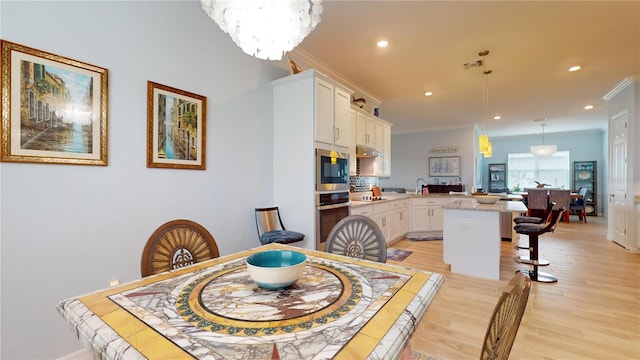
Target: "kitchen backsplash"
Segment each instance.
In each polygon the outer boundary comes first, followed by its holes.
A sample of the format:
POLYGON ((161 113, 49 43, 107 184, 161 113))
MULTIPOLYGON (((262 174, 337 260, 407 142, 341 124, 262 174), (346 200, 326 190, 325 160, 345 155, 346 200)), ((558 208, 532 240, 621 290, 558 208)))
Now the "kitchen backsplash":
POLYGON ((357 192, 369 191, 372 186, 378 186, 378 178, 374 176, 350 176, 349 184, 354 187, 356 193, 357 192))

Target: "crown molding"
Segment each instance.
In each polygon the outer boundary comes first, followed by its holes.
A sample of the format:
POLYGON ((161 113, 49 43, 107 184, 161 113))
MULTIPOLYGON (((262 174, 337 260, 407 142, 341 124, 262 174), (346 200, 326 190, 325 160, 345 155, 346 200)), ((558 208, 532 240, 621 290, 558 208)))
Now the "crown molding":
POLYGON ((626 77, 621 81, 621 82, 610 91, 602 97, 604 100, 608 102, 621 92, 628 86, 634 83, 634 81, 638 81, 640 78, 640 76, 636 75, 631 75, 626 77))

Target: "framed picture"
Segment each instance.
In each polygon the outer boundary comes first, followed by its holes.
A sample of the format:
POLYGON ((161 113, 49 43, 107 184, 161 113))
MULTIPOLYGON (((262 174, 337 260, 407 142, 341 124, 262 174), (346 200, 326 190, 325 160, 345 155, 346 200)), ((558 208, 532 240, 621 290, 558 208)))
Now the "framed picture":
POLYGON ((107 86, 108 70, 100 67, 14 43, 0 40, 2 72, 0 79, 2 89, 0 107, 2 116, 0 156, 0 161, 40 163, 107 166, 107 86))
POLYGON ((205 158, 206 110, 206 97, 156 83, 148 81, 147 92, 147 167, 154 168, 168 168, 204 170, 206 166, 205 158))
POLYGON ((454 156, 450 157, 429 157, 429 177, 446 177, 450 176, 453 177, 460 176, 460 156, 454 156))

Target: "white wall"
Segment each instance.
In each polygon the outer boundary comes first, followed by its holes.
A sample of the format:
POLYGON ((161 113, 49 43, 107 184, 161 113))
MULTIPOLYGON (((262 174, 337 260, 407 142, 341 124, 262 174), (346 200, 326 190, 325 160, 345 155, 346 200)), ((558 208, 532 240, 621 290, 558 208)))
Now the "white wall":
POLYGON ((272 113, 271 80, 288 75, 285 64, 257 60, 244 54, 201 9, 199 1, 114 2, 106 1, 71 2, 61 1, 26 2, 0 1, 0 36, 4 39, 104 67, 109 70, 109 167, 11 163, 0 163, 1 315, 2 359, 36 359, 55 358, 81 348, 69 326, 56 311, 57 302, 66 298, 107 287, 110 279, 119 279, 124 282, 139 278, 139 264, 142 249, 149 235, 162 223, 175 218, 187 218, 199 222, 213 234, 223 255, 258 245, 253 212, 254 207, 272 205, 272 113), (148 80, 207 96, 207 171, 146 168, 146 84, 148 80))

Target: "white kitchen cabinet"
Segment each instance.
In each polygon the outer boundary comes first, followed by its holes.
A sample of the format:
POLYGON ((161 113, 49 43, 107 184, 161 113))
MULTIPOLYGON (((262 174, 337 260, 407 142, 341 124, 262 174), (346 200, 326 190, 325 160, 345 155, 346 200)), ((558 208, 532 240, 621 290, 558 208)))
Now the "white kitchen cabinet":
POLYGON ((373 116, 369 114, 365 111, 356 107, 356 115, 357 127, 356 125, 357 139, 356 143, 358 146, 362 146, 375 149, 376 131, 376 121, 373 116))
POLYGON ((375 158, 375 175, 381 177, 390 177, 391 173, 391 125, 385 121, 380 118, 377 122, 376 129, 379 129, 381 131, 376 131, 376 134, 380 133, 381 135, 379 139, 377 136, 376 144, 382 144, 377 150, 381 152, 384 156, 375 158))
MULTIPOLYGON (((272 202, 278 205, 281 211, 287 214, 287 227, 305 234, 305 240, 297 244, 303 248, 316 249, 316 206, 313 194, 316 184, 316 169, 315 148, 336 149, 336 151, 347 152, 348 146, 331 145, 332 140, 331 119, 337 114, 335 104, 340 104, 344 96, 339 92, 344 91, 348 94, 347 101, 349 100, 351 92, 317 71, 312 69, 293 75, 272 81, 273 91, 273 185, 272 202), (295 174, 292 174, 292 164, 295 164, 295 174), (333 93, 329 92, 333 85, 333 93)), ((344 105, 344 113, 348 118, 350 104, 344 105)), ((346 136, 340 128, 339 135, 346 136)))
POLYGON ((349 156, 349 171, 351 176, 357 176, 357 160, 356 153, 357 131, 357 110, 354 108, 350 108, 350 133, 349 156))
POLYGON ((408 231, 409 215, 409 203, 407 199, 402 199, 398 200, 391 200, 380 202, 376 202, 369 205, 363 205, 351 207, 351 215, 362 215, 371 218, 380 228, 387 243, 390 243, 405 236, 408 231))
POLYGON ((416 198, 411 200, 411 214, 409 228, 409 233, 417 233, 442 232, 443 228, 443 219, 444 211, 442 207, 448 200, 448 198, 416 198))
POLYGON ((374 135, 375 133, 375 138, 373 146, 376 151, 385 153, 384 152, 384 123, 378 120, 375 117, 373 118, 375 123, 374 128, 375 128, 374 135))
POLYGON ((337 146, 349 147, 350 143, 350 101, 351 93, 342 88, 328 79, 317 77, 315 79, 315 141, 337 146))

